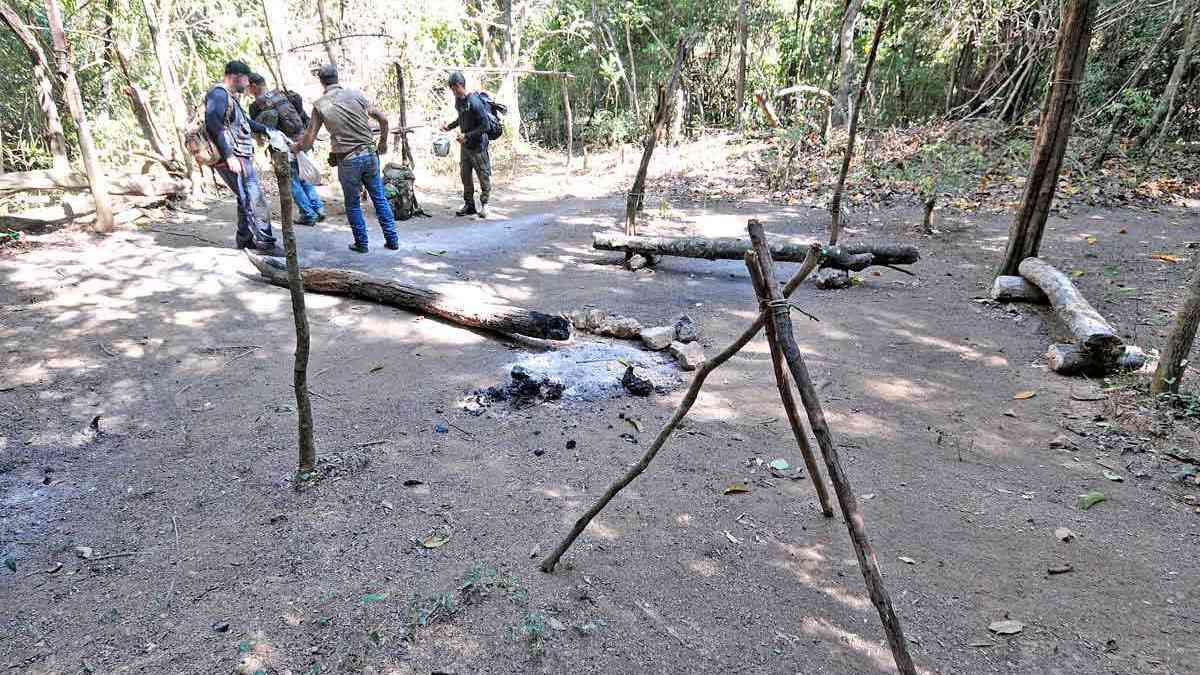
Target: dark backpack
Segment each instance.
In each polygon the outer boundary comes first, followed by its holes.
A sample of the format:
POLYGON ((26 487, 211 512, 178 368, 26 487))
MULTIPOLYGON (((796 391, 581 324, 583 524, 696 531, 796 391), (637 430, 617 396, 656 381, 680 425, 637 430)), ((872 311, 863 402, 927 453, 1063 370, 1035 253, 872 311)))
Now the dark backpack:
MULTIPOLYGON (((307 125, 304 121, 290 94, 276 90, 265 94, 263 98, 266 109, 274 110, 278 115, 278 129, 287 136, 294 138, 304 131, 307 125)), ((299 100, 298 95, 295 100, 299 100)))
POLYGON ((415 175, 409 167, 394 163, 390 163, 383 169, 384 192, 392 209, 395 219, 404 221, 418 215, 429 216, 420 207, 415 195, 415 175))
POLYGON ((305 129, 309 125, 310 121, 309 115, 306 113, 301 95, 288 89, 285 93, 289 101, 298 114, 305 129))
POLYGON ((505 105, 495 101, 485 92, 476 93, 485 109, 487 127, 486 134, 490 140, 498 140, 503 134, 503 124, 499 117, 507 113, 507 108, 505 105))

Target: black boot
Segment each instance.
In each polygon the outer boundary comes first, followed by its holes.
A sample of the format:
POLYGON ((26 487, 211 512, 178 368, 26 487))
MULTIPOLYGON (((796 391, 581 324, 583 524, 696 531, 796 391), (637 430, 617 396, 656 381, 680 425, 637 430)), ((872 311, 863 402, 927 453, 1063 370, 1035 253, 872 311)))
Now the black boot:
POLYGON ((365 254, 369 252, 369 247, 365 244, 353 243, 348 246, 349 250, 358 253, 365 254))
POLYGON ((473 202, 465 204, 461 209, 457 211, 455 215, 459 217, 467 216, 476 214, 477 212, 473 202))

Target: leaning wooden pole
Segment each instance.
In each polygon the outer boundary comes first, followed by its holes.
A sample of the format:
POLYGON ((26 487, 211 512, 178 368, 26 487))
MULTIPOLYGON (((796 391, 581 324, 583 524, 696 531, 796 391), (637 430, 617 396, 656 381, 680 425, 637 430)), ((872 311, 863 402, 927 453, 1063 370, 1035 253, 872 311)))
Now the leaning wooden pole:
POLYGON ((835 446, 818 397, 794 337, 789 307, 784 296, 772 281, 775 277, 774 265, 761 222, 751 219, 748 224, 749 234, 755 246, 754 261, 766 282, 767 297, 762 298, 764 311, 774 331, 767 336, 776 343, 773 347, 782 351, 799 392, 812 430, 820 448, 857 556, 869 595, 879 615, 899 672, 903 675, 915 675, 916 671, 902 629, 882 580, 878 563, 867 536, 864 520, 835 446))
POLYGON ((562 77, 560 83, 562 94, 562 99, 565 121, 565 128, 567 156, 567 166, 569 169, 573 161, 574 142, 573 118, 569 94, 570 78, 562 77))
POLYGON ((996 275, 1017 276, 1021 260, 1038 255, 1045 226, 1058 185, 1059 174, 1072 129, 1079 88, 1084 73, 1098 0, 1065 0, 1056 48, 1056 58, 1031 155, 1031 164, 1021 203, 1011 224, 1005 257, 996 275))
POLYGON ((625 234, 636 235, 636 216, 644 202, 645 184, 649 166, 655 147, 666 121, 667 101, 671 100, 680 75, 682 66, 687 54, 687 42, 685 38, 680 38, 677 43, 674 63, 665 88, 660 85, 658 91, 658 103, 653 120, 644 141, 644 152, 632 187, 627 197, 625 234))
MULTIPOLYGON (((765 312, 758 316, 752 325, 719 354, 704 363, 697 371, 686 393, 671 418, 639 461, 609 488, 594 505, 578 518, 569 534, 549 556, 542 561, 540 568, 543 572, 552 572, 561 558, 588 525, 624 487, 628 485, 643 472, 661 449, 677 426, 691 409, 707 377, 715 370, 735 355, 747 344, 756 337, 766 323, 765 312)), ((783 296, 789 296, 816 269, 820 255, 820 247, 814 244, 811 248, 809 256, 783 290, 783 296)))
POLYGON ((1151 394, 1178 393, 1179 388, 1200 322, 1200 256, 1196 256, 1195 267, 1189 287, 1188 294, 1174 319, 1169 337, 1161 352, 1158 365, 1150 387, 1151 394))
POLYGON ((404 164, 412 169, 415 165, 408 138, 408 132, 406 102, 406 89, 404 76, 402 66, 398 61, 394 65, 397 81, 399 101, 399 130, 402 152, 402 160, 404 164))
POLYGON ((271 155, 275 175, 279 186, 280 214, 287 265, 287 271, 296 335, 293 381, 298 413, 298 474, 307 474, 315 469, 315 446, 313 436, 313 420, 310 396, 307 384, 307 371, 310 347, 310 331, 306 313, 303 281, 301 276, 292 216, 292 193, 285 187, 291 184, 290 164, 286 152, 272 150, 271 155))
MULTIPOLYGON (((779 348, 772 323, 768 321, 765 326, 767 333, 774 373, 782 404, 801 454, 814 485, 822 513, 826 517, 833 517, 834 513, 830 503, 828 493, 806 433, 803 421, 800 417, 783 356, 779 348)), ((752 263, 754 253, 746 252, 745 259, 757 297, 762 298, 768 295, 766 284, 758 267, 752 263)))
POLYGON ((856 100, 850 114, 847 143, 838 177, 830 203, 831 224, 830 229, 830 246, 836 245, 842 229, 842 217, 841 204, 843 191, 854 152, 859 116, 869 83, 878 48, 888 17, 888 6, 884 5, 877 23, 864 71, 862 82, 856 96, 856 100))

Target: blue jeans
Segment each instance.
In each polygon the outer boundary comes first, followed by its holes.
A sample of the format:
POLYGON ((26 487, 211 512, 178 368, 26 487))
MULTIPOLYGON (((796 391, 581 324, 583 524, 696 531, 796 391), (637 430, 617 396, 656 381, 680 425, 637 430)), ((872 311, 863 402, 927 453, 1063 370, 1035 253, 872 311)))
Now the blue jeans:
POLYGON ((303 218, 310 220, 314 220, 324 207, 323 203, 313 185, 300 179, 298 161, 293 159, 291 163, 291 190, 294 202, 303 218))
POLYGON ((364 246, 368 246, 368 235, 366 223, 361 204, 360 191, 365 187, 372 201, 386 244, 398 244, 398 236, 391 207, 385 195, 378 157, 373 151, 344 159, 338 164, 338 177, 343 191, 346 214, 353 233, 355 243, 364 246))
POLYGON ((240 162, 241 174, 235 174, 227 169, 223 163, 214 168, 234 194, 237 202, 237 231, 236 240, 239 247, 274 247, 275 241, 269 220, 260 219, 255 213, 254 205, 261 197, 261 185, 252 161, 247 158, 235 158, 240 162))

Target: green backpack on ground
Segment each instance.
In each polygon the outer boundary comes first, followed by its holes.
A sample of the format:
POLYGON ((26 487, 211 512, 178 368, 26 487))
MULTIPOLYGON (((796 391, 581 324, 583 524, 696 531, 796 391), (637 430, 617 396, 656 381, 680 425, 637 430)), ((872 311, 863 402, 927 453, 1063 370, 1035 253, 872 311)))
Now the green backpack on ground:
POLYGON ((407 220, 415 216, 431 217, 421 209, 415 195, 415 175, 409 167, 393 163, 388 163, 383 170, 384 192, 389 202, 396 220, 407 220))

